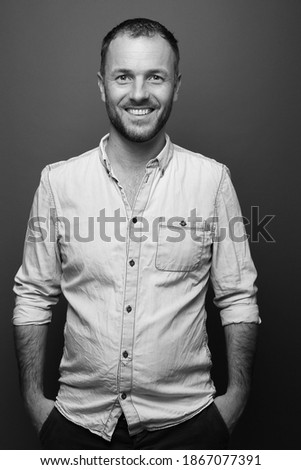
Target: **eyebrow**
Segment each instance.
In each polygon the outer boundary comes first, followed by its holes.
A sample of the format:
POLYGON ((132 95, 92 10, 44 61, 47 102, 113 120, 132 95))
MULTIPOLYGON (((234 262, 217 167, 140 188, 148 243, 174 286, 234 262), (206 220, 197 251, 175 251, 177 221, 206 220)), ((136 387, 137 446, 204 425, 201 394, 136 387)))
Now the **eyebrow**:
MULTIPOLYGON (((167 76, 169 75, 167 70, 166 69, 162 69, 156 68, 158 69, 151 69, 146 71, 146 75, 162 75, 167 76)), ((114 70, 110 73, 113 75, 120 74, 133 74, 133 71, 129 69, 124 68, 121 68, 117 69, 112 69, 114 70)))

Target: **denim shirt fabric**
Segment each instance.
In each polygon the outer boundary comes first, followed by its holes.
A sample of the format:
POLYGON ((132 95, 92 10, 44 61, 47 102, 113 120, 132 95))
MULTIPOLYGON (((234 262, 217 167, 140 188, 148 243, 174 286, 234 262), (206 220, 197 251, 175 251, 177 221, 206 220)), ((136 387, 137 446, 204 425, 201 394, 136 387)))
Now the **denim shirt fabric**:
POLYGON ((125 413, 130 434, 136 434, 144 429, 155 430, 175 425, 192 417, 213 401, 215 388, 210 376, 211 358, 207 343, 205 299, 209 278, 215 291, 214 303, 221 309, 222 325, 239 322, 260 322, 256 300, 256 272, 250 254, 238 201, 227 168, 214 160, 173 145, 167 135, 165 147, 157 157, 149 161, 132 209, 127 201, 124 190, 115 175, 105 151, 108 136, 104 136, 99 147, 77 157, 50 165, 43 170, 40 183, 33 201, 25 242, 23 262, 15 278, 16 304, 13 317, 14 325, 46 324, 51 321, 51 309, 62 291, 68 303, 67 317, 64 332, 65 343, 60 368, 60 387, 55 406, 65 417, 107 440, 111 438, 121 412, 125 413))

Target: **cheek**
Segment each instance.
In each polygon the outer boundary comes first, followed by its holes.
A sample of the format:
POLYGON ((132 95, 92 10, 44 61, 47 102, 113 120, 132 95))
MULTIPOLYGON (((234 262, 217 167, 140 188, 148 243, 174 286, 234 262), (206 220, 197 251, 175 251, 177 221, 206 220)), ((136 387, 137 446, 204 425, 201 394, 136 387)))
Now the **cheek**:
POLYGON ((126 93, 125 90, 121 90, 111 85, 107 85, 104 89, 104 94, 106 101, 108 101, 114 103, 118 103, 126 93))
POLYGON ((171 102, 169 101, 173 101, 174 95, 174 91, 173 87, 169 86, 160 90, 157 90, 154 94, 157 98, 162 104, 167 104, 171 102))

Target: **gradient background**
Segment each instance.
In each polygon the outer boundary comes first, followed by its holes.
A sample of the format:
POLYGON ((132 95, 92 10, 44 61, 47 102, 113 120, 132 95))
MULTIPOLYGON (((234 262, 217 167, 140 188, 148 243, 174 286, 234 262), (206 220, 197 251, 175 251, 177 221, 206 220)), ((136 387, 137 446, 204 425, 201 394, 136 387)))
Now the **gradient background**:
MULTIPOLYGON (((101 39, 113 26, 126 18, 144 16, 159 20, 174 32, 180 43, 183 80, 180 96, 167 130, 175 142, 194 151, 202 153, 228 165, 246 217, 250 218, 251 206, 260 206, 260 218, 267 214, 276 215, 268 227, 276 243, 266 243, 262 238, 256 243, 251 243, 251 251, 259 273, 258 284, 262 323, 257 357, 253 390, 247 409, 232 438, 231 449, 287 449, 300 448, 300 340, 301 322, 299 306, 300 284, 300 112, 301 2, 297 0, 131 0, 76 0, 26 1, 6 0, 1 2, 1 102, 3 134, 1 140, 1 292, 2 314, 0 318, 1 377, 0 400, 1 429, 0 449, 37 449, 39 444, 23 408, 18 387, 17 370, 12 338, 11 315, 14 301, 12 291, 13 277, 20 265, 26 224, 34 192, 38 184, 41 170, 46 164, 74 156, 96 146, 108 128, 106 114, 97 89, 97 76, 101 39)), ((46 394, 54 399, 57 388, 57 370, 62 344, 61 331, 64 323, 65 307, 64 300, 56 307, 50 333, 45 382, 46 394)), ((223 335, 215 308, 208 301, 210 342, 215 362, 213 371, 219 393, 224 391, 226 380, 223 335)))

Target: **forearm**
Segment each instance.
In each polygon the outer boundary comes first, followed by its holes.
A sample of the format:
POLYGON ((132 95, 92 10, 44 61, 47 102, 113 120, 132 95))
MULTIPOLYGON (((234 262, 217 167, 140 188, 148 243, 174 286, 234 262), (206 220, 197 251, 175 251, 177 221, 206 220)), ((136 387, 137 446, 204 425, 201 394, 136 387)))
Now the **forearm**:
POLYGON ((254 323, 235 323, 224 326, 227 353, 228 369, 228 392, 236 393, 247 399, 250 391, 253 367, 258 331, 258 325, 254 323))
POLYGON ((48 324, 41 325, 34 325, 14 326, 14 335, 16 354, 18 363, 20 384, 22 395, 27 406, 35 402, 38 398, 43 396, 43 376, 45 356, 47 336, 48 324))
POLYGON ((43 377, 48 325, 47 323, 42 325, 27 325, 14 327, 14 334, 16 353, 19 369, 20 386, 26 409, 29 414, 36 431, 39 432, 44 422, 54 406, 54 402, 44 397, 43 386, 43 377))
POLYGON ((240 323, 238 324, 229 324, 224 327, 227 351, 228 369, 228 383, 227 392, 223 395, 216 397, 215 402, 228 427, 229 431, 232 432, 246 405, 250 390, 253 366, 258 330, 258 325, 254 323, 240 323))

